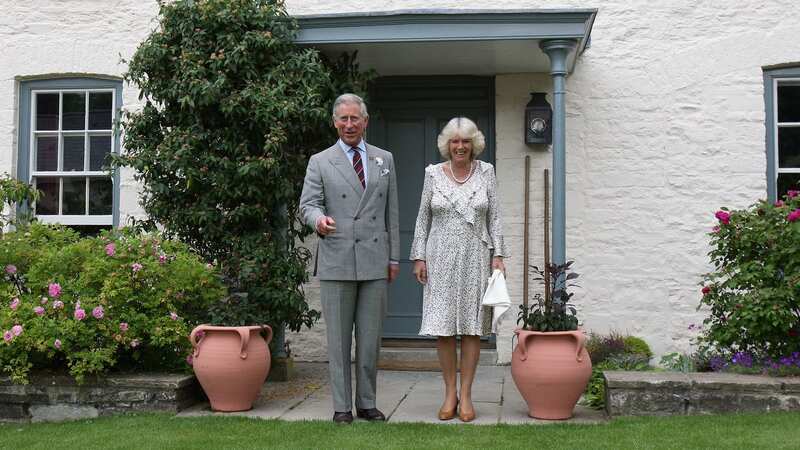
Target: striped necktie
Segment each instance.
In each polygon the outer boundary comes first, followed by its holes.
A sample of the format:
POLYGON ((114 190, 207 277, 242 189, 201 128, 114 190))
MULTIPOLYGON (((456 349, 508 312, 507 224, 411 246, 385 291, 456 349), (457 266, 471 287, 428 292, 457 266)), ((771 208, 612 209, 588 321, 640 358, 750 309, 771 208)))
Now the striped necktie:
POLYGON ((363 165, 362 160, 359 149, 355 147, 350 148, 353 152, 353 157, 352 161, 354 169, 363 188, 365 188, 365 181, 363 165))

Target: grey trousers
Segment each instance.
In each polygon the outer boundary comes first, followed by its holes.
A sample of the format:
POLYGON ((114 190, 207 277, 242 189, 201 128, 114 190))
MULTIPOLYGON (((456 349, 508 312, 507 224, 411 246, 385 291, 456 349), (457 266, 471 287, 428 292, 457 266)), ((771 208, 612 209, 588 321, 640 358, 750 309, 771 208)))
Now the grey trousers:
POLYGON ((387 307, 387 279, 364 281, 320 281, 321 302, 327 331, 330 382, 333 394, 334 410, 338 412, 352 411, 351 356, 352 332, 355 324, 356 348, 356 408, 365 409, 376 407, 376 388, 377 362, 379 354, 382 330, 382 323, 387 307))

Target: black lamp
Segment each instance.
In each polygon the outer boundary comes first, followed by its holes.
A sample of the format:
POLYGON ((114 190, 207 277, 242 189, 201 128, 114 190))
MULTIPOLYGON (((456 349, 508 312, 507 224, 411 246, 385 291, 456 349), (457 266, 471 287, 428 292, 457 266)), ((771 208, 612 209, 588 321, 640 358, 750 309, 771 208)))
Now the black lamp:
POLYGON ((525 140, 526 144, 550 144, 552 140, 552 112, 550 104, 546 101, 546 93, 531 92, 532 97, 525 109, 525 140))

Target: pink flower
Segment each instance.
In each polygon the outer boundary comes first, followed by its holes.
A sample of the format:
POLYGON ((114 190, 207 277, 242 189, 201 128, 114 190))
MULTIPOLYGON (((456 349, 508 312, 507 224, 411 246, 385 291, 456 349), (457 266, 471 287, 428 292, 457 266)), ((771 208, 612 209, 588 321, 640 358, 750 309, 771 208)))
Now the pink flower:
POLYGON ((787 221, 792 222, 794 222, 800 219, 800 209, 796 209, 787 215, 787 221))
POLYGON ((712 229, 712 233, 716 233, 720 231, 721 228, 718 226, 714 226, 712 229))
POLYGON ((143 266, 139 263, 133 263, 131 266, 133 272, 135 273, 141 270, 142 270, 143 266))
POLYGON ((158 257, 158 261, 160 264, 164 264, 165 263, 167 259, 166 255, 162 254, 161 253, 158 257))
POLYGON ((80 308, 77 308, 74 312, 74 318, 79 321, 83 320, 86 316, 85 310, 80 308))
POLYGON ((60 340, 61 339, 55 339, 54 344, 53 344, 56 349, 61 349, 62 343, 60 340))
POLYGON ((711 287, 709 286, 704 286, 701 291, 702 291, 703 295, 706 295, 710 293, 711 291, 711 287))
POLYGON ((5 268, 6 273, 12 275, 17 273, 17 267, 14 265, 8 264, 5 268))
POLYGON ((139 346, 139 340, 137 339, 135 339, 131 341, 130 346, 133 348, 135 348, 139 346))
POLYGON ((92 314, 94 318, 98 319, 102 319, 104 316, 104 309, 102 306, 98 306, 93 309, 92 314))
POLYGON ((124 322, 123 322, 119 324, 119 328, 122 332, 126 332, 129 328, 129 327, 128 323, 124 322))
POLYGON ((198 341, 204 337, 205 333, 205 332, 201 330, 196 333, 196 338, 198 341))
POLYGON ((23 331, 23 327, 20 325, 16 325, 12 327, 11 331, 15 337, 21 335, 23 331))
POLYGON ((59 297, 62 291, 62 289, 59 283, 51 283, 48 288, 48 290, 50 297, 54 297, 55 298, 59 297))
POLYGON ((35 315, 42 316, 45 314, 45 310, 43 307, 39 306, 38 306, 34 308, 35 315))
POLYGON ((13 336, 11 332, 9 331, 5 331, 3 335, 5 342, 10 342, 13 340, 13 336))
POLYGON ((18 307, 20 303, 20 302, 19 298, 15 297, 14 297, 10 303, 9 306, 12 310, 16 310, 18 307))
POLYGON ((799 195, 800 195, 800 191, 796 190, 789 190, 787 191, 787 195, 789 198, 793 198, 799 195))
POLYGON ((213 265, 211 263, 207 263, 206 267, 208 268, 206 269, 213 269, 213 265))
POLYGON ((105 246, 105 252, 107 256, 114 256, 116 251, 116 247, 114 243, 110 243, 105 246))
POLYGON ((193 365, 193 356, 194 355, 190 354, 188 356, 187 354, 186 361, 189 366, 193 365))
POLYGON ((53 302, 52 308, 55 309, 63 309, 64 305, 63 301, 57 300, 53 302))
POLYGON ((727 225, 730 221, 730 213, 720 210, 715 213, 715 217, 722 223, 727 225))
POLYGON ((179 316, 174 312, 171 312, 170 315, 170 317, 173 321, 178 320, 179 316))
POLYGON ((775 207, 782 207, 784 206, 784 202, 781 200, 777 200, 774 204, 775 207))

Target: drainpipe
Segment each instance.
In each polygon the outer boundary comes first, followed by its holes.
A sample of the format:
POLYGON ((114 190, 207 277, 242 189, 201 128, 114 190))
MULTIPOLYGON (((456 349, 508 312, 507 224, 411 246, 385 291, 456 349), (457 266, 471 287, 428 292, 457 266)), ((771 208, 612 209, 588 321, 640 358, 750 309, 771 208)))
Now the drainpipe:
POLYGON ((565 80, 567 73, 566 62, 568 54, 576 47, 576 41, 568 39, 555 39, 540 42, 540 47, 548 56, 550 60, 550 72, 553 79, 553 137, 552 142, 553 160, 552 235, 552 262, 556 264, 563 264, 566 259, 565 220, 566 203, 565 194, 566 187, 565 136, 565 80))

